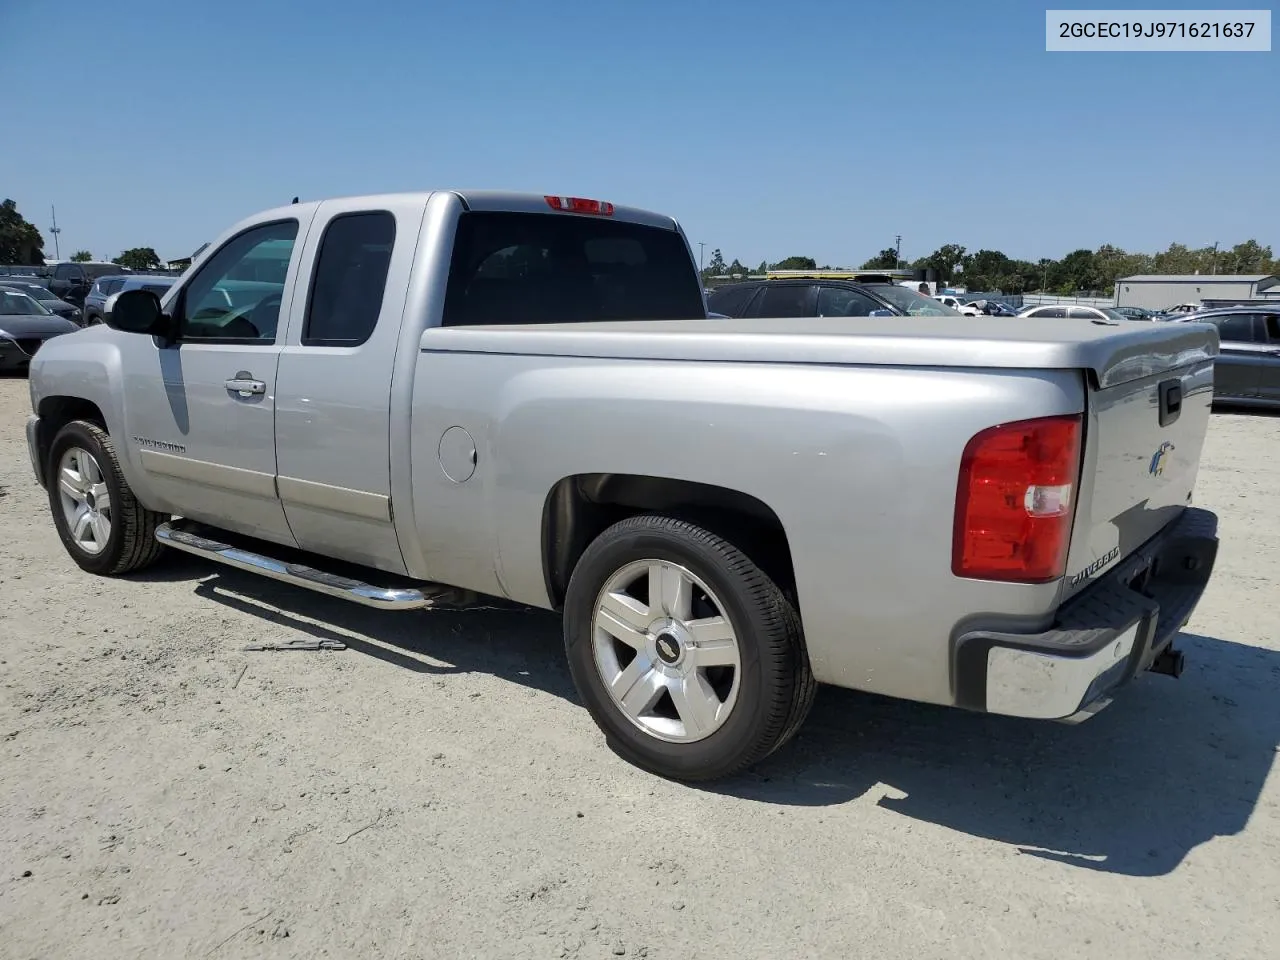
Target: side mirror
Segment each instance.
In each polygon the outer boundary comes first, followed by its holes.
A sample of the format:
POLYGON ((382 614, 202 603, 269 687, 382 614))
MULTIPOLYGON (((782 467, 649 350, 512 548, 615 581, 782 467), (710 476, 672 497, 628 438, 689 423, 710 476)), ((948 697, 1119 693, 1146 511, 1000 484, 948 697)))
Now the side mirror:
POLYGON ((160 300, 153 292, 141 289, 134 289, 112 295, 104 305, 103 322, 107 327, 125 332, 168 337, 167 320, 161 309, 160 300))

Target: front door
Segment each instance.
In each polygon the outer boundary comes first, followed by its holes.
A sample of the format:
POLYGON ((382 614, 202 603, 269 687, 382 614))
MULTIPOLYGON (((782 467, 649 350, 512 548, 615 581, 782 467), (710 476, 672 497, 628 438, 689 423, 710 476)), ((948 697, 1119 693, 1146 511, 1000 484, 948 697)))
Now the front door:
POLYGON ((154 491, 175 514, 290 546, 295 543, 276 489, 275 414, 280 319, 290 308, 301 240, 311 216, 301 221, 291 218, 255 226, 227 240, 174 295, 166 307, 177 321, 178 342, 166 348, 147 338, 135 338, 139 347, 150 351, 153 370, 135 362, 131 369, 146 372, 129 380, 126 410, 130 439, 139 449, 139 460, 154 491))
MULTIPOLYGON (((278 487, 284 510, 300 548, 395 573, 406 572, 393 521, 390 480, 390 415, 392 380, 416 246, 425 210, 424 201, 388 197, 372 207, 367 200, 336 200, 320 203, 303 252, 303 264, 279 366, 280 395, 276 411, 278 487)), ((417 342, 401 347, 416 356, 417 342)), ((396 402, 407 407, 410 397, 400 396, 396 402)))

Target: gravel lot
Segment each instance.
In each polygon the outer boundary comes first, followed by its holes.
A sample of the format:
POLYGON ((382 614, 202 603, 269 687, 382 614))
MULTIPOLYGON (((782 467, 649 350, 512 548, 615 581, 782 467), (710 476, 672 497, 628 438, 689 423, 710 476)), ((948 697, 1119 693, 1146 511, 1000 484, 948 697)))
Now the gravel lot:
POLYGON ((750 776, 709 791, 664 783, 627 766, 607 750, 570 686, 555 618, 540 613, 379 614, 175 554, 143 577, 110 581, 82 574, 63 553, 30 470, 21 428, 28 408, 26 380, 0 378, 0 927, 0 957, 397 957, 624 957, 1127 958, 1275 958, 1280 931, 1280 642, 1276 638, 1280 557, 1280 417, 1219 414, 1213 420, 1196 500, 1222 515, 1219 569, 1184 641, 1189 666, 1181 681, 1148 675, 1102 715, 1078 727, 1010 721, 826 690, 792 747, 750 776), (247 642, 335 636, 350 646, 343 652, 243 653, 247 642))

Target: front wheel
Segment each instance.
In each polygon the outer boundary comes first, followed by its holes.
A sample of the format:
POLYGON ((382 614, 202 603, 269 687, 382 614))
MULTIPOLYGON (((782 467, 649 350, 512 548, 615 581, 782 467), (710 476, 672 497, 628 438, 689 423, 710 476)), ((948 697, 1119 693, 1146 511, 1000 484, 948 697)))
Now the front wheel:
POLYGON ((65 549, 80 568, 99 575, 116 575, 139 570, 154 562, 164 548, 155 538, 155 529, 170 517, 146 509, 136 499, 121 470, 109 433, 88 421, 72 421, 58 432, 50 448, 46 483, 54 523, 65 549))
POLYGON ((772 580, 732 543, 692 523, 665 517, 640 515, 609 527, 585 550, 570 579, 564 610, 566 651, 576 688, 613 749, 630 762, 664 777, 692 781, 725 778, 761 760, 790 739, 810 709, 816 689, 804 647, 799 616, 772 580))

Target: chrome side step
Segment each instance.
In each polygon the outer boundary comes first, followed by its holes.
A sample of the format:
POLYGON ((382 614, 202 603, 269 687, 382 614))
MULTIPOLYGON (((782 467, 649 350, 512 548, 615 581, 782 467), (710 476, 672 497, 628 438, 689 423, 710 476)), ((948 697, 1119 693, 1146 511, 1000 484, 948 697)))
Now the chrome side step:
POLYGON ((374 608, 399 611, 459 605, 459 596, 470 592, 425 583, 421 588, 397 588, 379 587, 357 580, 332 574, 301 564, 284 562, 246 549, 212 539, 194 531, 207 529, 187 521, 178 520, 160 524, 156 531, 156 539, 167 546, 229 566, 268 577, 283 582, 374 608))

